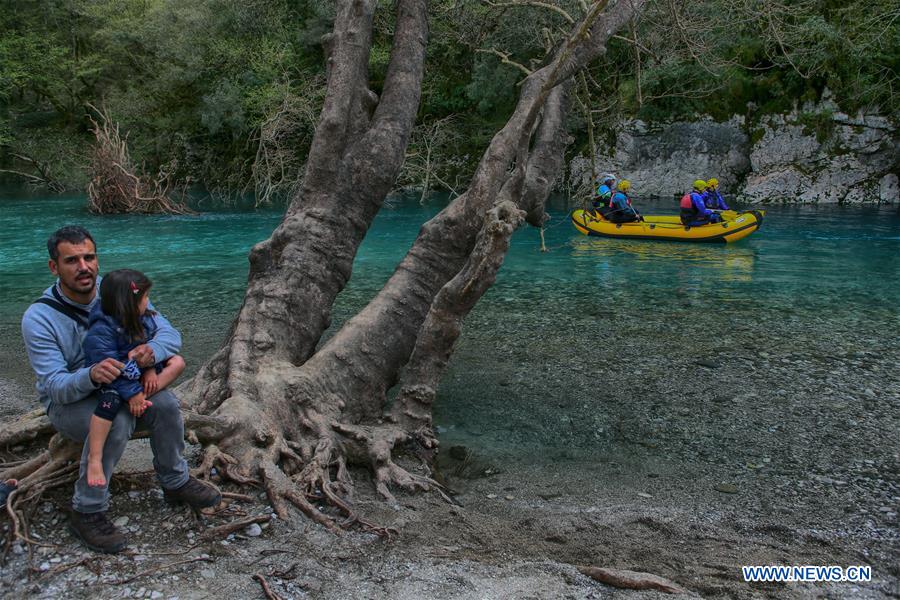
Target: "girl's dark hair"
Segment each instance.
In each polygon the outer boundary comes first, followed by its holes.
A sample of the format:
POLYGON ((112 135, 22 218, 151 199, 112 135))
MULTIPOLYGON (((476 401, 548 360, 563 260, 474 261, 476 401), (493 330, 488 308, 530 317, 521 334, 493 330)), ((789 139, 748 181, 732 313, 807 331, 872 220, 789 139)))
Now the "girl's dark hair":
POLYGON ((132 342, 144 340, 145 335, 139 312, 139 305, 142 299, 152 286, 151 280, 142 273, 131 269, 118 269, 110 272, 103 277, 100 285, 101 307, 104 313, 118 320, 122 325, 126 333, 132 342))

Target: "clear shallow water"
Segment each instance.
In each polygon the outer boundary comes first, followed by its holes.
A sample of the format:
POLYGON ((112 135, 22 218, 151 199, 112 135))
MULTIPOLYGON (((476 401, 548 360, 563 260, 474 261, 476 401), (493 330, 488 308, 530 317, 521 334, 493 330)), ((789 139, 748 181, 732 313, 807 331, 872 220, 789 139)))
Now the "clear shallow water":
MULTIPOLYGON (((826 353, 831 340, 858 340, 858 347, 896 357, 900 319, 900 216, 896 207, 770 207, 762 230, 735 245, 715 246, 586 238, 569 225, 564 198, 555 198, 548 209, 553 218, 545 234, 550 252, 540 253, 538 232, 529 228, 518 231, 497 282, 470 317, 440 395, 435 417, 449 439, 521 446, 564 443, 589 449, 608 440, 608 399, 589 390, 594 368, 630 361, 646 363, 653 357, 689 356, 736 349, 748 352, 804 347, 826 353), (543 411, 576 409, 584 413, 570 421, 542 418, 543 411)), ((242 299, 250 246, 266 238, 279 221, 281 210, 214 209, 194 217, 92 216, 86 212, 82 196, 44 198, 10 195, 0 198, 0 352, 0 397, 8 397, 0 415, 35 406, 29 390, 33 382, 19 333, 21 312, 53 281, 47 269, 46 238, 57 226, 77 222, 89 228, 98 243, 102 272, 124 267, 142 269, 154 280, 153 303, 184 332, 186 360, 195 368, 217 349, 242 299)), ((441 208, 445 199, 433 198, 423 206, 415 199, 393 198, 379 215, 357 258, 352 281, 335 306, 335 324, 353 314, 380 288, 415 237, 421 224, 441 208)), ((670 205, 642 203, 643 212, 676 213, 670 205)))

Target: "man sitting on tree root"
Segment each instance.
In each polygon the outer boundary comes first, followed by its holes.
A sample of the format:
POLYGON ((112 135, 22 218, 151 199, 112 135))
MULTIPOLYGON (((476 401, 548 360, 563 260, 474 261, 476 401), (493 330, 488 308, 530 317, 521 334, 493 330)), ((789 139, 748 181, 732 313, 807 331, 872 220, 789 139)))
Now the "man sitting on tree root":
MULTIPOLYGON (((87 316, 98 301, 98 261, 94 240, 84 227, 68 226, 56 231, 48 240, 49 269, 59 279, 23 314, 22 329, 29 359, 37 377, 37 389, 51 423, 61 434, 78 442, 87 442, 90 419, 98 403, 97 393, 101 384, 108 384, 118 377, 124 365, 110 357, 94 365, 85 365, 82 344, 88 325, 87 316)), ((103 468, 107 484, 101 487, 88 486, 87 479, 88 443, 84 447, 74 494, 70 530, 91 550, 115 554, 126 547, 126 538, 106 517, 109 501, 108 483, 129 439, 136 428, 149 430, 153 463, 167 502, 184 502, 196 509, 213 506, 220 502, 221 494, 215 487, 190 476, 186 462, 182 455, 184 448, 184 427, 178 400, 170 390, 163 390, 151 397, 152 404, 141 417, 135 418, 128 410, 119 411, 114 419, 103 450, 103 468)), ((135 349, 132 356, 141 367, 151 366, 177 353, 181 343, 180 335, 165 319, 159 318, 160 330, 153 339, 135 349)))

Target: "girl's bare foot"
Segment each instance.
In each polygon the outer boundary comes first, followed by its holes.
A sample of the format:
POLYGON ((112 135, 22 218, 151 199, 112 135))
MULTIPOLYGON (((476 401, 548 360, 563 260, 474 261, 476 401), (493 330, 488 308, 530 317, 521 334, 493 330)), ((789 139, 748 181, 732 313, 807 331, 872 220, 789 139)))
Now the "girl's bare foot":
POLYGON ((89 456, 87 470, 87 482, 90 487, 104 487, 106 483, 105 475, 103 471, 102 463, 100 459, 94 459, 89 456))

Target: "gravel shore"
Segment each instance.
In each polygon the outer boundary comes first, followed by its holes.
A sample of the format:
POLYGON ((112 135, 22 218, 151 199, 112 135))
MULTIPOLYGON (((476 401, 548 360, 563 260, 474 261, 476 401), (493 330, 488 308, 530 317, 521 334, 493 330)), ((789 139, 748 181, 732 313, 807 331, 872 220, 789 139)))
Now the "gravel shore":
MULTIPOLYGON (((400 506, 392 508, 375 498, 366 472, 358 472, 355 505, 368 522, 397 529, 390 541, 357 529, 334 536, 296 514, 286 521, 275 519, 223 539, 200 542, 204 530, 246 514, 267 515, 265 501, 235 502, 224 512, 203 521, 164 504, 153 480, 147 441, 133 441, 116 477, 111 517, 124 525, 132 543, 125 555, 97 556, 83 551, 64 528, 69 489, 54 490, 33 515, 33 538, 49 545, 34 548, 31 558, 20 544, 12 547, 0 574, 4 596, 38 598, 263 598, 257 572, 283 598, 654 598, 662 593, 617 590, 580 575, 575 566, 588 565, 643 571, 669 578, 696 596, 715 598, 895 598, 900 596, 900 538, 897 514, 900 500, 900 352, 895 307, 835 308, 835 313, 811 322, 808 311, 760 311, 751 318, 722 312, 707 333, 686 327, 683 313, 703 308, 686 300, 682 306, 651 307, 634 315, 586 308, 577 320, 509 307, 500 322, 496 314, 475 310, 441 389, 435 415, 442 444, 440 470, 459 505, 448 504, 433 495, 399 496, 400 506), (741 565, 871 565, 874 579, 868 583, 744 583, 741 565)), ((28 383, 0 381, 0 413, 5 419, 35 405, 28 383)))

